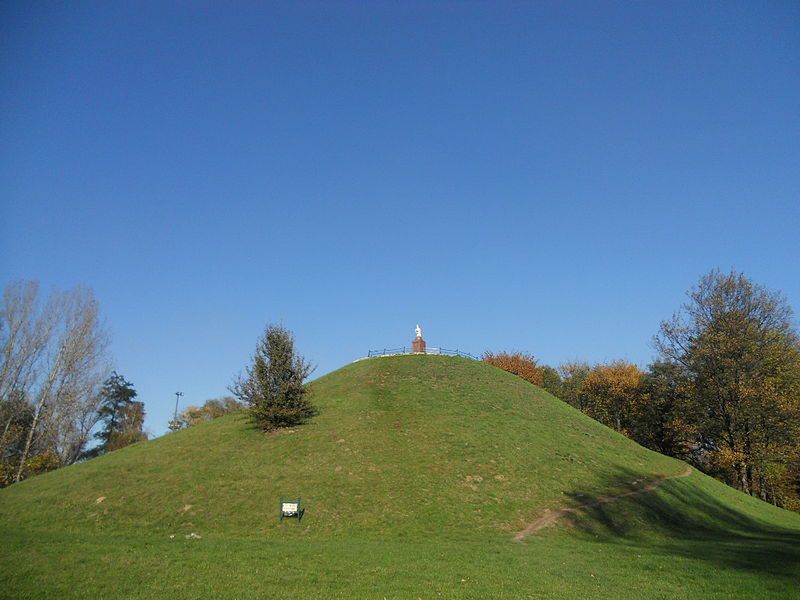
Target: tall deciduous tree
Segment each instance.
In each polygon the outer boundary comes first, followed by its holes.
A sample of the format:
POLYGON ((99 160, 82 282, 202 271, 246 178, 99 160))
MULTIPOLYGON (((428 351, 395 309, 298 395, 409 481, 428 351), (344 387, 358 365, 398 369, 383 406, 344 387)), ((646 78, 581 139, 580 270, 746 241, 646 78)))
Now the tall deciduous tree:
POLYGON ((0 424, 2 428, 0 432, 0 488, 13 482, 24 445, 26 433, 30 426, 33 414, 31 405, 20 394, 13 394, 0 403, 0 424))
POLYGON ((641 401, 640 389, 643 373, 636 365, 623 361, 615 361, 611 363, 599 365, 593 368, 586 377, 583 383, 583 395, 587 400, 586 412, 599 421, 620 432, 629 432, 633 423, 633 417, 639 409, 638 405, 641 401))
POLYGON ((800 413, 800 346, 791 319, 792 311, 783 296, 754 283, 740 273, 713 271, 701 278, 697 287, 689 293, 689 300, 671 320, 663 322, 655 342, 664 360, 679 364, 691 378, 699 432, 708 447, 707 458, 712 469, 744 492, 768 498, 773 495, 797 443, 800 413))
POLYGON ((314 368, 295 351, 293 334, 282 325, 270 324, 259 341, 251 364, 246 371, 246 375, 237 377, 231 389, 235 396, 250 407, 250 413, 257 425, 265 430, 291 426, 301 423, 316 413, 308 397, 308 388, 305 381, 314 368))
POLYGON ((678 363, 657 361, 650 365, 641 382, 640 399, 631 426, 632 437, 639 443, 660 453, 685 459, 697 457, 699 441, 695 425, 696 420, 695 407, 691 401, 692 385, 686 370, 678 363))
POLYGON ((574 360, 563 363, 558 366, 558 372, 561 378, 561 384, 560 388, 561 392, 560 398, 583 412, 586 408, 586 400, 584 390, 584 382, 591 371, 591 367, 588 362, 574 360))
POLYGON ((548 365, 541 365, 539 368, 542 380, 541 387, 557 397, 561 397, 563 389, 563 382, 558 370, 548 365))
POLYGON ((40 302, 38 286, 35 282, 18 282, 10 285, 5 289, 0 317, 0 401, 8 409, 12 399, 21 400, 31 411, 17 456, 18 462, 14 480, 18 481, 24 476, 29 458, 37 453, 49 452, 48 464, 66 465, 78 460, 97 421, 98 390, 106 372, 106 355, 108 337, 99 320, 99 307, 90 290, 79 288, 63 293, 53 292, 44 303, 40 302))

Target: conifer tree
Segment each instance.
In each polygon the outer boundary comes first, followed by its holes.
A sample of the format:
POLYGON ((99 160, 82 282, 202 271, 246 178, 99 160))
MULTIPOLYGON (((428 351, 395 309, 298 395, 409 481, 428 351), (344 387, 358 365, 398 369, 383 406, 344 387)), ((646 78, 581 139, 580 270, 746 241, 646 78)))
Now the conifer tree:
POLYGON ((99 411, 100 420, 103 424, 103 428, 94 435, 100 443, 88 452, 86 456, 96 456, 122 447, 129 444, 147 438, 142 431, 144 416, 144 404, 135 400, 137 393, 132 384, 115 371, 104 383, 101 393, 102 399, 99 411))
POLYGON ((268 430, 300 424, 316 413, 308 397, 308 388, 304 382, 313 370, 312 366, 294 350, 294 335, 282 325, 270 324, 259 341, 251 365, 247 368, 245 376, 238 376, 231 390, 239 400, 249 405, 251 415, 257 425, 264 430, 268 430))

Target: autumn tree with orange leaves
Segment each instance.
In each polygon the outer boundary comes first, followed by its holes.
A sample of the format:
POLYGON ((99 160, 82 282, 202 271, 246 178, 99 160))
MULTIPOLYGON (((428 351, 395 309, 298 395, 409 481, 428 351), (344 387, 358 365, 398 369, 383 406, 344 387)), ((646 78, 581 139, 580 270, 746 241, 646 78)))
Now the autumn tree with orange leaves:
POLYGON ((528 354, 521 352, 500 352, 496 353, 487 351, 482 356, 483 361, 520 377, 533 384, 541 387, 543 384, 543 377, 542 370, 538 367, 537 362, 533 355, 528 354))

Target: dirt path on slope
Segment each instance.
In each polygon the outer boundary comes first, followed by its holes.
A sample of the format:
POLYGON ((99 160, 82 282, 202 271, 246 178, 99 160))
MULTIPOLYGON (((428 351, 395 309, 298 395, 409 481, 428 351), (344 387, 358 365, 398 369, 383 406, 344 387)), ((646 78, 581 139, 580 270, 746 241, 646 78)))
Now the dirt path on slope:
POLYGON ((605 504, 623 498, 650 492, 656 489, 666 481, 673 479, 688 477, 694 470, 688 466, 685 471, 676 475, 662 477, 648 483, 642 487, 615 495, 596 497, 576 506, 552 510, 547 508, 543 514, 514 536, 514 541, 521 542, 527 537, 541 530, 554 524, 562 516, 573 513, 578 513, 586 508, 605 504))

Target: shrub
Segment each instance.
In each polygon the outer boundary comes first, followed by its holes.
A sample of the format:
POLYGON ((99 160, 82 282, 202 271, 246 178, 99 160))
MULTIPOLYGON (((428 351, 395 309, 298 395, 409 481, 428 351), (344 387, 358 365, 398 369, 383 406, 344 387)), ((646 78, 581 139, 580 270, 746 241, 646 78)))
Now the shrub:
POLYGON ((179 416, 179 421, 181 428, 185 428, 220 417, 226 414, 243 411, 246 409, 246 405, 229 396, 207 400, 201 407, 191 405, 185 408, 179 416))
POLYGON ((483 361, 518 376, 535 385, 540 387, 544 384, 542 370, 537 365, 537 361, 532 355, 520 352, 504 352, 494 353, 486 350, 482 357, 483 361))

